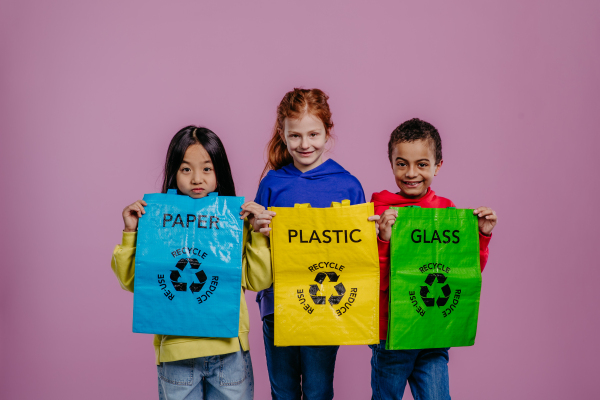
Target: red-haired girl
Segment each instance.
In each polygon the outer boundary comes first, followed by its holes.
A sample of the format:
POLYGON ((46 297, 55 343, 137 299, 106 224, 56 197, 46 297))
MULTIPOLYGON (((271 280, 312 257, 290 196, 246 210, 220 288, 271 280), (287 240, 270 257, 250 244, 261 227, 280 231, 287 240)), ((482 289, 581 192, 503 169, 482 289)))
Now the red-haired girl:
MULTIPOLYGON (((332 159, 322 161, 326 143, 331 137, 332 123, 327 94, 318 89, 295 89, 285 94, 277 109, 277 117, 272 137, 268 145, 268 158, 255 201, 262 206, 293 207, 295 203, 310 203, 312 207, 330 207, 331 203, 349 199, 352 204, 365 203, 363 188, 358 180, 332 159)), ((333 399, 333 377, 336 357, 339 346, 308 346, 274 347, 274 301, 272 288, 259 292, 257 296, 262 320, 267 363, 273 399, 301 399, 303 393, 305 399, 333 399)), ((268 224, 274 215, 270 210, 257 216, 256 226, 266 235, 270 234, 268 224)))

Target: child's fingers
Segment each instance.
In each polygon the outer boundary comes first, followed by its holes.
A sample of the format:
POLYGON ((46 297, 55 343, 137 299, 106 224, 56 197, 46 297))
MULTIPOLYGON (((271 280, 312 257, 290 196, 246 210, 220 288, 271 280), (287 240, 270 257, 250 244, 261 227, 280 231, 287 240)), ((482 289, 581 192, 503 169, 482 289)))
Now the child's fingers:
POLYGON ((368 221, 378 221, 380 220, 380 216, 378 215, 374 215, 369 217, 368 216, 368 221))
POLYGON ((477 214, 478 217, 484 217, 489 215, 493 215, 495 214, 493 210, 489 208, 485 207, 481 207, 479 210, 479 212, 477 214))
POLYGON ((240 212, 241 216, 240 214, 240 219, 242 219, 242 220, 247 217, 247 216, 251 214, 249 211, 244 211, 240 212))
POLYGON ((270 220, 276 215, 275 212, 268 210, 258 214, 256 217, 262 219, 266 219, 270 220))
POLYGON ((491 208, 487 207, 479 207, 473 210, 473 212, 474 215, 477 215, 484 211, 488 210, 490 211, 494 211, 491 208))
POLYGON ((267 237, 271 236, 270 235, 271 228, 261 228, 259 231, 267 237))
POLYGON ((145 204, 148 205, 142 200, 138 200, 136 203, 141 214, 145 214, 145 210, 144 205, 145 204), (142 204, 143 202, 144 204, 142 204))

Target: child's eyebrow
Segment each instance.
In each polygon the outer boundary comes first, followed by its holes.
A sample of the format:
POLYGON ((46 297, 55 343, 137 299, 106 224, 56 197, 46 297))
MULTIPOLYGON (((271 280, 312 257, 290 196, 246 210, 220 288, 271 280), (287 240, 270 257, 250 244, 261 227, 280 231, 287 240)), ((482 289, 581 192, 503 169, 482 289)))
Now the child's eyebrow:
MULTIPOLYGON (((184 160, 180 163, 183 164, 187 164, 192 165, 192 163, 188 161, 184 160)), ((212 164, 212 161, 211 160, 208 160, 204 161, 204 164, 212 164)))
MULTIPOLYGON (((416 160, 416 162, 425 161, 429 162, 430 160, 428 158, 424 158, 422 159, 416 160)), ((396 160, 400 160, 409 161, 406 159, 398 156, 397 158, 396 156, 396 160)))
MULTIPOLYGON (((319 129, 315 129, 313 130, 312 130, 306 133, 320 133, 320 130, 319 129)), ((293 130, 288 130, 288 133, 299 134, 301 134, 301 132, 291 131, 293 130)))

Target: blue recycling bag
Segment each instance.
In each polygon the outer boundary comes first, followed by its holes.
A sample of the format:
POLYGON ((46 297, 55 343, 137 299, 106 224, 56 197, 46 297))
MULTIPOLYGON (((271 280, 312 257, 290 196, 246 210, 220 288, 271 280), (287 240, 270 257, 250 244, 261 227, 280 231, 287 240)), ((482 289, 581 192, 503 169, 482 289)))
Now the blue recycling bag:
POLYGON ((133 332, 183 336, 234 338, 238 336, 242 269, 243 221, 239 217, 240 208, 244 201, 243 197, 220 196, 212 192, 206 197, 198 199, 176 194, 176 189, 166 194, 157 193, 144 195, 146 213, 139 221, 136 247, 133 320, 133 332))

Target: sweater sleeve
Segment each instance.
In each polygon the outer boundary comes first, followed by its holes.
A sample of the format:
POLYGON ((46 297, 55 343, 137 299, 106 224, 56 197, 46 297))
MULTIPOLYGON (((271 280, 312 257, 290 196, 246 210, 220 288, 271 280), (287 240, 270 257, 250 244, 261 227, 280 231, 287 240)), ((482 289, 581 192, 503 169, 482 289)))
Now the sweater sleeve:
POLYGON ((242 285, 243 287, 256 292, 269 288, 273 282, 269 239, 259 232, 254 232, 247 219, 244 222, 244 242, 242 262, 242 285))
POLYGON ((116 246, 113 252, 111 263, 111 267, 123 289, 133 292, 134 288, 135 262, 137 232, 123 232, 121 244, 116 246))
POLYGON ((266 208, 268 208, 269 204, 268 188, 264 181, 268 179, 268 175, 267 177, 266 175, 260 183, 255 197, 254 202, 261 205, 266 208))
POLYGON ((489 250, 488 246, 491 239, 492 235, 488 236, 483 235, 480 231, 479 236, 479 246, 480 262, 480 266, 482 273, 487 263, 489 254, 489 250))
POLYGON ((351 194, 350 198, 351 202, 352 205, 365 203, 366 201, 364 193, 362 186, 356 177, 352 177, 355 183, 351 188, 351 194))
POLYGON ((384 241, 377 237, 378 252, 379 256, 380 274, 380 290, 388 290, 389 286, 390 257, 390 241, 384 241))

